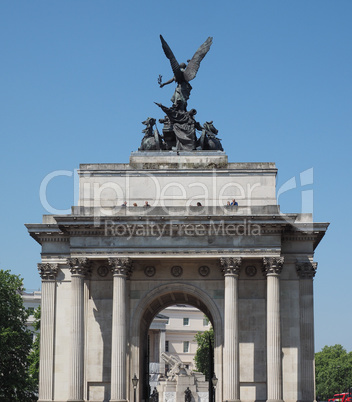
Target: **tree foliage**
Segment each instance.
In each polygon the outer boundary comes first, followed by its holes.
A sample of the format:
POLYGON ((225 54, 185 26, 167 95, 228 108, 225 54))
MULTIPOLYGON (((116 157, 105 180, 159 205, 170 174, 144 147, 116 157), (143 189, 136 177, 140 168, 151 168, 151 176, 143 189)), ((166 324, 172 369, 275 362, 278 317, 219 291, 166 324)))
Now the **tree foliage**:
POLYGON ((337 393, 346 392, 352 385, 352 352, 348 353, 341 345, 337 344, 333 346, 326 346, 319 352, 315 354, 316 382, 316 394, 319 399, 326 401, 337 393))
POLYGON ((32 349, 29 355, 29 373, 33 388, 38 392, 39 382, 39 369, 40 335, 39 330, 40 332, 40 326, 41 310, 40 306, 34 311, 34 329, 38 332, 34 341, 33 340, 32 349))
POLYGON ((24 307, 21 295, 23 288, 22 280, 19 276, 10 274, 10 271, 0 270, 0 400, 6 401, 23 402, 27 402, 36 400, 35 393, 30 375, 28 370, 29 366, 28 356, 30 352, 32 344, 32 334, 26 329, 26 322, 28 315, 24 307))
POLYGON ((197 343, 197 349, 194 360, 195 361, 196 369, 201 372, 205 375, 207 380, 209 379, 209 369, 210 353, 213 353, 214 337, 214 332, 212 327, 209 331, 199 332, 195 335, 195 339, 197 343))

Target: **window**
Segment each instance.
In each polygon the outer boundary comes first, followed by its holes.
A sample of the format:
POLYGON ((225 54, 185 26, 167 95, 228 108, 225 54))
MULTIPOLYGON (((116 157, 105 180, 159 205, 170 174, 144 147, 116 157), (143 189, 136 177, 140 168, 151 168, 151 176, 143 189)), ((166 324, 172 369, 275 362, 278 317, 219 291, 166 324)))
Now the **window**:
POLYGON ((34 313, 34 308, 33 307, 29 307, 28 309, 27 307, 27 313, 28 311, 29 315, 33 315, 34 313))
POLYGON ((207 318, 203 318, 203 326, 208 326, 209 322, 209 319, 207 318))
POLYGON ((184 353, 188 353, 189 351, 189 341, 184 341, 183 344, 183 351, 184 353))
POLYGON ((169 352, 169 341, 167 341, 169 340, 165 341, 165 351, 168 352, 169 352))
POLYGON ((189 324, 189 318, 183 318, 183 324, 184 326, 188 326, 189 324))

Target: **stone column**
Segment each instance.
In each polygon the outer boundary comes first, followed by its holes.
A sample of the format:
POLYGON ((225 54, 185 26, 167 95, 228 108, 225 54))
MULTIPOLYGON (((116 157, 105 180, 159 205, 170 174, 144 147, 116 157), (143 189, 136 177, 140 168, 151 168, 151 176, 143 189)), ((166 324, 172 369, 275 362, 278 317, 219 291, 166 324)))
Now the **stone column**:
POLYGON ((166 333, 166 330, 162 329, 161 328, 160 332, 159 355, 159 371, 163 377, 164 375, 165 377, 165 362, 163 358, 162 359, 161 354, 165 352, 166 333))
MULTIPOLYGON (((238 278, 242 260, 239 258, 227 257, 220 260, 225 279, 224 312, 224 337, 223 360, 223 374, 224 378, 223 387, 223 400, 229 401, 240 401, 239 370, 239 349, 238 326, 238 278)), ((215 373, 218 377, 219 375, 215 373)))
POLYGON ((126 326, 128 325, 126 321, 126 279, 132 274, 132 262, 130 258, 110 258, 109 263, 112 268, 113 276, 113 302, 112 325, 112 347, 111 370, 111 402, 125 401, 127 400, 126 389, 126 357, 127 353, 126 336, 126 326))
POLYGON ((55 317, 56 279, 58 271, 58 264, 44 263, 39 263, 38 268, 42 281, 41 312, 40 345, 39 383, 39 402, 53 401, 53 384, 54 360, 55 317))
POLYGON ((71 332, 72 336, 71 341, 71 369, 70 378, 69 401, 84 401, 83 397, 84 387, 84 281, 86 277, 90 272, 90 261, 86 258, 70 258, 66 260, 70 268, 71 274, 71 332))
POLYGON ((281 402, 283 398, 282 387, 282 366, 281 345, 280 312, 280 281, 279 276, 281 272, 284 260, 284 257, 263 257, 263 271, 267 278, 267 402, 281 402))
POLYGON ((311 402, 315 400, 315 375, 314 352, 314 330, 313 279, 315 275, 318 263, 304 262, 297 261, 296 266, 297 273, 300 278, 300 354, 299 358, 300 364, 300 374, 299 376, 301 396, 300 402, 311 402))

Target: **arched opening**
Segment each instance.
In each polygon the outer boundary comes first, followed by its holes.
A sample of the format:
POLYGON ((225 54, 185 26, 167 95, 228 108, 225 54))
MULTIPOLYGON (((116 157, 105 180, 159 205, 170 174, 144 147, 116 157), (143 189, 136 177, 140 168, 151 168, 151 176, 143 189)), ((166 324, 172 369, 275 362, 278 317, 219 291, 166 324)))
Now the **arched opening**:
POLYGON ((192 285, 181 283, 172 283, 174 284, 163 285, 155 289, 140 301, 134 317, 132 321, 131 354, 131 377, 135 371, 140 378, 139 391, 139 401, 146 400, 150 393, 149 380, 150 344, 148 344, 148 331, 153 321, 154 317, 166 308, 177 304, 191 306, 199 310, 209 319, 214 330, 214 364, 212 369, 220 380, 222 377, 222 333, 221 329, 222 325, 221 315, 216 305, 209 295, 202 290, 192 285))
POLYGON ((212 327, 210 321, 200 309, 186 304, 174 304, 164 309, 154 317, 147 334, 147 343, 146 370, 149 370, 149 389, 145 388, 144 393, 144 399, 153 392, 161 392, 165 387, 168 376, 171 377, 175 371, 189 377, 191 384, 193 378, 193 383, 200 392, 204 393, 207 389, 209 378, 212 378, 214 369, 213 360, 213 350, 214 348, 212 327), (195 360, 198 345, 196 338, 200 333, 203 333, 202 343, 203 347, 202 353, 198 362, 198 368, 195 360), (206 354, 205 345, 210 345, 210 353, 206 354))

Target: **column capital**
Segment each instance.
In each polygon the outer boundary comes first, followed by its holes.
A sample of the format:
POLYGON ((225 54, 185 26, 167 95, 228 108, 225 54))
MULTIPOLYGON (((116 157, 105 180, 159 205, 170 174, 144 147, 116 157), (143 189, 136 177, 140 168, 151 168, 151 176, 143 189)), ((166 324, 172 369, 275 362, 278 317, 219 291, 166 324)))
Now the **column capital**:
POLYGON ((132 263, 132 259, 128 257, 124 257, 122 258, 109 258, 108 262, 111 267, 111 270, 113 274, 113 276, 118 276, 126 278, 130 276, 131 276, 133 270, 132 263))
POLYGON ((71 275, 82 276, 87 276, 91 271, 90 267, 91 263, 91 261, 87 258, 67 258, 67 263, 70 267, 71 275))
POLYGON ((58 272, 58 264, 56 263, 37 263, 38 267, 39 273, 43 281, 46 280, 55 280, 57 276, 58 272))
POLYGON ((263 273, 265 276, 272 275, 278 275, 281 273, 284 261, 284 257, 263 257, 263 265, 262 269, 263 273))
POLYGON ((305 262, 297 260, 296 263, 296 269, 297 273, 301 280, 302 279, 313 279, 316 273, 317 267, 317 262, 303 261, 305 262))
POLYGON ((242 258, 238 257, 221 257, 220 260, 221 268, 223 272, 224 276, 238 276, 240 271, 242 260, 242 258))

